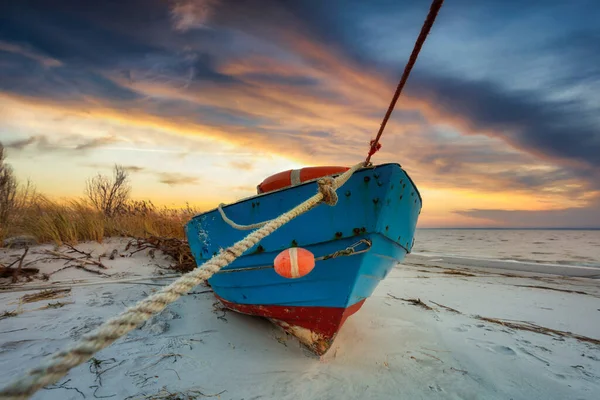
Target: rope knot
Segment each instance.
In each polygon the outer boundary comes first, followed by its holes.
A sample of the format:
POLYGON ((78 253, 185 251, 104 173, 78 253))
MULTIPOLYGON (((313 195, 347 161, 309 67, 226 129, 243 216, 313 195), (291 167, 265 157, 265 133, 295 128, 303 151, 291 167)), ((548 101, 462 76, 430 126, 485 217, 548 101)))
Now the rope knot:
POLYGON ((368 155, 369 157, 373 155, 378 151, 380 150, 382 146, 381 143, 378 142, 378 139, 375 139, 370 141, 370 149, 368 155))
POLYGON ((323 196, 323 202, 331 206, 337 205, 338 197, 336 191, 336 187, 334 178, 330 177, 325 177, 317 180, 318 186, 318 190, 323 196))

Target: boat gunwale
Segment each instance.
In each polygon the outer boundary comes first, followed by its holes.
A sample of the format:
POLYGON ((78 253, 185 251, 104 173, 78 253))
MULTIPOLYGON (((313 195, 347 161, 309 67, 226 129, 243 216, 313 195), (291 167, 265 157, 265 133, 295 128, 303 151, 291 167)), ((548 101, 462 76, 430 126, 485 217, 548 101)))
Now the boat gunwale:
MULTIPOLYGON (((224 210, 227 207, 233 206, 238 204, 244 202, 265 196, 297 188, 306 185, 313 183, 323 177, 321 177, 306 181, 305 181, 298 185, 290 186, 283 188, 264 193, 257 194, 255 195, 240 199, 232 203, 221 206, 224 210)), ((421 208, 423 203, 422 197, 415 183, 406 170, 398 163, 383 163, 385 164, 374 165, 366 167, 363 167, 354 172, 363 171, 367 169, 374 169, 385 166, 390 165, 398 165, 401 171, 403 171, 411 183, 417 194, 421 203, 421 208)), ((194 219, 218 210, 218 207, 199 213, 191 217, 188 223, 194 219)), ((327 175, 335 177, 342 174, 327 175)))

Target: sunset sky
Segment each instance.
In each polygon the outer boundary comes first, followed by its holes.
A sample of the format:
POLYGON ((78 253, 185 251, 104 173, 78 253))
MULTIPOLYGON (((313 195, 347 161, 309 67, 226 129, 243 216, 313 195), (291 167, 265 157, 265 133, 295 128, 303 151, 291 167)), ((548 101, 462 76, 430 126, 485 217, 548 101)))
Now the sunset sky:
MULTIPOLYGON (((430 0, 359 0, 298 1, 202 0, 58 1, 4 1, 0 7, 0 140, 7 149, 8 160, 21 180, 31 179, 39 191, 59 199, 82 195, 85 179, 99 172, 109 174, 114 163, 123 164, 131 173, 134 197, 173 207, 188 203, 204 209, 251 195, 263 178, 285 169, 314 165, 354 165, 366 156, 369 141, 376 133, 430 5, 430 0)), ((424 197, 419 227, 600 227, 600 1, 446 0, 382 139, 383 149, 374 156, 374 163, 399 162, 411 176, 424 197)))

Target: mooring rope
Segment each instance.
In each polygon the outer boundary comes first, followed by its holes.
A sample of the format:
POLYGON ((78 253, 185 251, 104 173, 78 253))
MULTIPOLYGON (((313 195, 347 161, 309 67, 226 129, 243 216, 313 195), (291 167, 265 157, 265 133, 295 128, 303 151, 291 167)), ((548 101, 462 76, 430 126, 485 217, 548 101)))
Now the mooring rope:
POLYGON ((258 228, 263 226, 269 222, 273 221, 271 220, 270 220, 253 224, 247 225, 238 224, 232 220, 228 217, 227 216, 222 208, 225 204, 221 203, 217 208, 217 209, 221 216, 224 221, 225 222, 232 227, 239 230, 250 230, 258 228))
POLYGON ((327 177, 319 180, 319 192, 292 209, 276 218, 221 252, 199 267, 181 277, 155 294, 139 302, 115 317, 107 321, 91 333, 84 336, 75 344, 65 350, 55 353, 47 363, 28 372, 22 377, 0 390, 0 399, 26 399, 42 387, 55 383, 75 367, 89 360, 92 355, 108 346, 162 310, 195 287, 232 262, 263 239, 288 222, 323 202, 330 205, 335 205, 337 198, 335 190, 345 184, 353 173, 365 165, 361 162, 336 178, 327 177))
POLYGON ((388 120, 403 89, 427 36, 431 29, 444 0, 433 0, 430 9, 420 33, 417 39, 409 59, 405 67, 404 71, 391 102, 385 115, 377 135, 375 139, 370 142, 370 147, 368 155, 365 161, 365 165, 368 165, 373 154, 381 148, 379 141, 382 135, 388 120))

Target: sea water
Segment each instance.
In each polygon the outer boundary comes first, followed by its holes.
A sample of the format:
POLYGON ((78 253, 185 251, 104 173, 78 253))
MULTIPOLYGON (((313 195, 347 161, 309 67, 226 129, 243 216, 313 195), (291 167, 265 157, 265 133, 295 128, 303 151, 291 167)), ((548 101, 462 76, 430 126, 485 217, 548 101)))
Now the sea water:
POLYGON ((417 229, 413 254, 432 256, 449 256, 513 262, 551 264, 593 267, 600 268, 600 230, 553 230, 507 229, 417 229))

